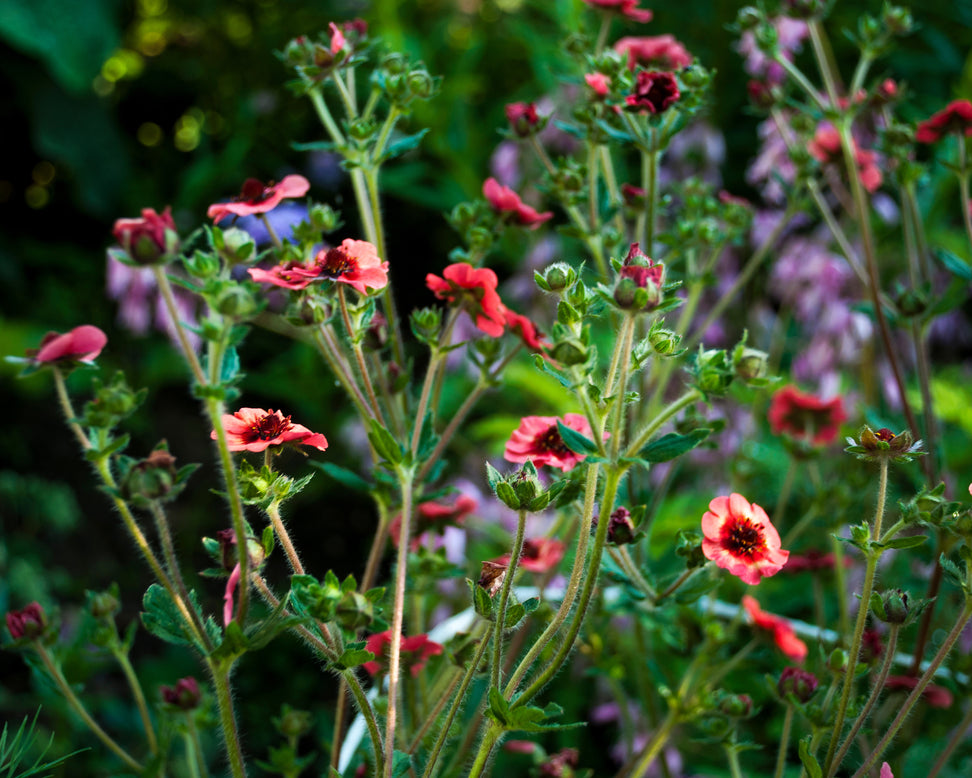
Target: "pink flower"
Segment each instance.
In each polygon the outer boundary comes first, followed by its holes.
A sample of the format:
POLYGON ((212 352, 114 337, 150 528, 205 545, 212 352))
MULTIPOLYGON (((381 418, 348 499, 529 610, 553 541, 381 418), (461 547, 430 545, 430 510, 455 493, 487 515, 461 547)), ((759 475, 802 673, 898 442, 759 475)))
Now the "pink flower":
POLYGON ((645 111, 652 114, 659 114, 679 100, 680 94, 676 80, 672 73, 667 71, 648 71, 642 70, 638 72, 634 91, 626 97, 626 106, 628 110, 645 111))
MULTIPOLYGON (((524 541, 520 557, 518 563, 518 567, 531 572, 542 574, 555 569, 565 554, 566 545, 557 539, 542 538, 540 539, 528 539, 524 541)), ((496 564, 508 566, 510 562, 510 555, 506 554, 492 561, 496 564)))
POLYGON ((619 54, 627 55, 629 69, 633 70, 639 65, 658 68, 671 71, 678 70, 688 66, 692 63, 692 55, 670 33, 658 36, 624 37, 615 43, 614 48, 619 54))
POLYGON ((935 143, 950 132, 955 132, 961 135, 972 136, 972 104, 967 100, 957 100, 949 103, 946 107, 918 125, 915 138, 918 142, 926 144, 935 143))
MULTIPOLYGON (((928 684, 924 689, 921 694, 925 699, 929 706, 946 709, 951 707, 953 703, 953 695, 948 689, 934 684, 928 684)), ((918 679, 911 676, 889 676, 885 682, 885 690, 912 690, 918 685, 918 679)))
POLYGON ((607 76, 601 73, 590 73, 584 75, 585 81, 598 97, 605 97, 609 94, 610 82, 607 76))
POLYGON ((307 179, 299 175, 288 175, 276 184, 265 184, 254 178, 247 179, 244 183, 240 194, 232 202, 212 204, 206 214, 217 224, 229 215, 242 216, 267 213, 272 210, 284 199, 300 197, 308 192, 310 185, 307 179))
POLYGON ((506 105, 505 112, 507 119, 514 134, 522 138, 529 137, 537 130, 540 120, 534 103, 517 102, 506 105))
MULTIPOLYGON (((465 517, 477 509, 478 503, 476 499, 461 493, 454 502, 450 503, 443 500, 427 501, 419 504, 413 526, 413 536, 410 546, 416 550, 420 544, 420 536, 426 532, 435 532, 441 535, 447 526, 458 526, 463 524, 465 517)), ((400 512, 393 518, 389 528, 389 534, 394 546, 398 546, 401 529, 402 516, 400 512)))
POLYGON ((90 363, 97 358, 107 342, 107 337, 101 329, 92 325, 81 325, 66 333, 49 332, 42 338, 39 348, 27 350, 27 355, 35 364, 44 363, 77 362, 90 363))
POLYGON ((251 268, 247 271, 253 280, 260 283, 269 283, 279 287, 295 290, 304 289, 317 279, 319 275, 319 267, 316 262, 306 263, 287 261, 269 269, 251 268))
POLYGON ((433 274, 427 274, 426 285, 439 299, 462 304, 475 319, 476 326, 490 337, 501 337, 504 331, 506 320, 506 310, 496 290, 498 279, 492 270, 484 268, 474 268, 468 263, 455 263, 446 267, 441 278, 433 274))
POLYGON ((544 338, 543 334, 539 332, 535 324, 527 317, 519 314, 507 308, 505 311, 506 322, 512 332, 521 338, 524 344, 532 350, 540 352, 544 351, 549 344, 544 342, 544 338))
POLYGON ((790 385, 775 392, 772 398, 768 416, 771 428, 774 434, 788 434, 794 438, 811 442, 816 445, 826 445, 832 442, 838 437, 840 424, 848 418, 844 409, 840 396, 827 400, 802 392, 794 386, 790 385))
POLYGON ((749 595, 743 595, 742 603, 754 625, 758 628, 771 632, 776 646, 791 660, 802 663, 808 654, 808 650, 806 644, 798 638, 790 623, 785 619, 762 610, 757 600, 749 595))
MULTIPOLYGON (((839 164, 842 158, 840 135, 836 129, 828 124, 818 129, 807 147, 811 155, 823 164, 839 164)), ((859 177, 862 184, 868 192, 874 192, 879 188, 883 180, 883 176, 877 164, 877 154, 873 151, 859 148, 854 141, 854 155, 859 177)))
POLYGON ((367 288, 374 290, 384 289, 388 282, 388 262, 382 262, 378 256, 376 246, 366 241, 345 239, 340 246, 319 252, 315 259, 317 270, 320 277, 347 284, 363 295, 367 295, 367 288))
MULTIPOLYGON (((410 669, 412 676, 417 676, 430 657, 443 654, 443 646, 428 639, 427 635, 422 634, 406 638, 403 634, 400 641, 401 662, 402 666, 410 669)), ((376 659, 363 664, 364 669, 372 676, 388 671, 387 650, 391 643, 391 630, 371 635, 367 640, 366 649, 374 654, 376 659)))
POLYGON ((653 17, 653 11, 646 9, 638 9, 637 7, 639 0, 583 0, 588 4, 608 11, 615 12, 633 21, 641 23, 646 23, 651 21, 653 17))
POLYGON ((546 465, 558 468, 565 472, 569 471, 586 457, 573 452, 564 444, 556 422, 561 421, 564 425, 588 437, 592 437, 592 430, 585 416, 574 413, 568 413, 561 419, 557 417, 533 416, 523 417, 519 427, 513 432, 504 452, 504 458, 508 461, 516 463, 531 461, 537 466, 546 465))
POLYGON ((8 612, 5 616, 5 620, 13 640, 19 640, 23 638, 34 639, 41 636, 46 626, 46 619, 42 607, 36 602, 32 602, 21 610, 8 612))
POLYGON ((883 762, 880 771, 879 778, 895 778, 891 770, 890 766, 887 762, 883 762))
POLYGON ((489 202, 493 209, 499 212, 512 214, 516 223, 520 225, 534 229, 554 216, 552 212, 539 213, 533 208, 524 204, 520 197, 510 188, 502 185, 494 178, 488 178, 483 186, 483 195, 489 202))
POLYGON ((740 494, 734 493, 729 496, 718 496, 710 502, 708 511, 702 517, 701 524, 704 537, 702 547, 705 556, 746 583, 752 585, 758 584, 762 578, 774 575, 786 564, 789 552, 780 549, 781 541, 777 531, 762 508, 755 504, 751 504, 740 494))
POLYGON ((143 209, 140 218, 120 219, 115 222, 112 233, 130 260, 141 265, 148 265, 169 259, 178 251, 179 239, 171 213, 171 209, 167 206, 161 215, 150 208, 143 209))
MULTIPOLYGON (((292 423, 290 415, 285 417, 280 411, 266 410, 255 408, 241 408, 236 413, 223 415, 222 422, 227 434, 228 447, 230 451, 243 451, 260 452, 272 445, 283 445, 288 443, 312 446, 323 452, 329 446, 324 435, 312 432, 304 426, 292 423)), ((217 438, 215 429, 211 434, 212 440, 217 438)))

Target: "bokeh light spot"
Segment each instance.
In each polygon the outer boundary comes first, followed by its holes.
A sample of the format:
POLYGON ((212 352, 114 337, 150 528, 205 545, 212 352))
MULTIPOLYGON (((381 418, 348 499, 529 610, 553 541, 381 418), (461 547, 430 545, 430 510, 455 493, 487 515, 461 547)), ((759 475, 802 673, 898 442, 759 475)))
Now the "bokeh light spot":
POLYGON ((158 145, 163 140, 163 130, 158 124, 151 122, 145 122, 138 127, 137 134, 137 138, 139 142, 148 147, 153 147, 158 145))
POLYGON ((53 164, 47 160, 43 160, 35 165, 32 172, 32 176, 34 183, 40 186, 47 186, 53 182, 56 174, 56 170, 53 164))
POLYGON ((34 184, 25 189, 25 199, 28 206, 35 209, 40 209, 46 206, 49 201, 50 197, 48 190, 41 186, 34 184))

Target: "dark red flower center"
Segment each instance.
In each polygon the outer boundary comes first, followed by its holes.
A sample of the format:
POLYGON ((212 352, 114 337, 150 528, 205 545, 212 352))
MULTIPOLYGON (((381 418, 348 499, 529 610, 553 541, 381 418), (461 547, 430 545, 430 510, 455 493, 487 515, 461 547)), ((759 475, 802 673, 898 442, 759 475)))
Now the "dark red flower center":
POLYGON ((875 432, 875 436, 879 441, 889 442, 897 436, 889 429, 885 428, 881 428, 875 432))
POLYGON ((269 413, 260 419, 251 426, 249 432, 253 440, 258 440, 265 441, 272 440, 278 437, 288 430, 291 426, 291 416, 281 417, 274 413, 269 413))
POLYGON ((556 425, 553 425, 536 437, 535 442, 536 447, 543 451, 550 452, 560 456, 569 456, 572 452, 565 444, 556 425))
POLYGON ((358 264, 356 259, 340 248, 332 248, 326 252, 323 263, 319 267, 319 274, 329 278, 337 279, 357 269, 358 264))
POLYGON ((724 535, 724 545, 735 557, 743 557, 751 559, 766 546, 762 528, 755 525, 747 518, 738 518, 731 521, 724 535))
POLYGON ((259 180, 254 178, 249 178, 244 183, 240 195, 233 199, 239 202, 260 203, 265 201, 273 195, 274 191, 274 186, 272 182, 265 184, 259 180))

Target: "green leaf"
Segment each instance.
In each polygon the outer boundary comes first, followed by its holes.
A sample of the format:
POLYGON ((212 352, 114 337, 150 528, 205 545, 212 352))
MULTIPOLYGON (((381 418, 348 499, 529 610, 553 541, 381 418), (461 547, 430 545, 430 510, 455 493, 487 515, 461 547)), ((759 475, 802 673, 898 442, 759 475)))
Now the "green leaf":
POLYGON ((336 144, 329 141, 314 141, 310 142, 291 142, 291 149, 298 151, 330 151, 336 149, 336 144))
POLYGON ((526 610, 523 604, 518 602, 507 606, 507 611, 505 615, 504 628, 509 630, 516 626, 526 615, 526 610))
POLYGON ((352 669, 375 659, 375 655, 371 652, 365 649, 347 649, 335 660, 333 664, 336 669, 343 670, 352 669))
POLYGON ((142 602, 143 610, 141 617, 144 626, 150 633, 167 642, 179 645, 197 645, 185 626, 181 613, 167 592, 160 584, 152 583, 146 591, 142 602))
POLYGON ((925 543, 927 536, 921 535, 907 536, 894 538, 886 542, 878 544, 880 547, 892 549, 904 549, 916 547, 925 543))
POLYGON ((487 711, 487 715, 495 720, 505 728, 509 728, 513 721, 509 705, 497 687, 490 687, 487 698, 488 702, 487 711))
POLYGON ((966 281, 972 281, 972 267, 962 259, 947 249, 939 247, 934 250, 934 254, 937 260, 952 274, 966 281))
POLYGON ((559 419, 557 423, 558 430, 565 445, 572 451, 586 456, 598 453, 597 445, 589 438, 565 425, 559 419))
POLYGON ((677 589, 673 597, 675 601, 679 604, 685 605, 690 604, 712 591, 720 585, 721 579, 717 577, 710 577, 704 574, 699 574, 690 578, 688 582, 677 589))
POLYGON ((395 158, 412 150, 417 148, 422 139, 429 130, 429 128, 424 128, 417 133, 403 136, 388 144, 385 150, 381 155, 378 160, 380 162, 395 158))
POLYGON ((659 463, 669 461, 696 447, 711 434, 712 430, 708 428, 699 428, 685 435, 674 433, 669 433, 651 442, 639 452, 639 457, 651 463, 659 463))
POLYGON ((395 466, 403 461, 403 453, 402 449, 388 430, 373 418, 370 422, 371 430, 368 434, 368 437, 377 454, 386 461, 395 466))
POLYGON ((234 620, 225 627, 222 641, 212 653, 211 658, 216 661, 228 666, 247 651, 249 644, 239 624, 234 620))
POLYGON ((236 348, 231 347, 226 349, 220 367, 220 381, 226 383, 231 383, 239 377, 240 361, 238 353, 236 348))
POLYGON ((544 357, 539 354, 535 356, 534 363, 537 369, 553 377, 563 386, 568 389, 572 387, 570 380, 568 379, 559 372, 551 368, 544 357))
POLYGON ((341 466, 329 462, 309 461, 310 465, 322 470, 341 484, 355 491, 363 493, 370 493, 372 489, 372 485, 362 477, 350 470, 341 466))
POLYGON ((816 759, 810 752, 809 747, 811 736, 808 735, 800 740, 798 748, 799 756, 804 767, 811 778, 823 778, 822 770, 816 759))
POLYGON ((411 756, 407 753, 396 750, 393 752, 392 765, 392 778, 399 778, 409 772, 412 768, 411 756))

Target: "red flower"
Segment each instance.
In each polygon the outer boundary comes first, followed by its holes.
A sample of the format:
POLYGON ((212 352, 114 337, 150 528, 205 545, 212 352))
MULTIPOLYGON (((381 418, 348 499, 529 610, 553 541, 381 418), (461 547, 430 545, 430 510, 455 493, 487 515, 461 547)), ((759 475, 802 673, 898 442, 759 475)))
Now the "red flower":
POLYGON ((8 612, 5 616, 6 623, 13 639, 18 640, 23 638, 32 639, 40 637, 46 626, 46 619, 42 607, 36 602, 32 602, 21 610, 8 612))
MULTIPOLYGON (((428 639, 427 635, 423 634, 410 637, 401 636, 400 649, 402 666, 410 669, 412 676, 417 676, 430 657, 443 654, 443 646, 428 639)), ((363 664, 364 669, 372 676, 388 671, 387 650, 391 643, 391 630, 383 632, 370 635, 367 641, 366 649, 374 654, 376 659, 363 664)))
POLYGON ((75 362, 91 363, 97 358, 107 342, 107 337, 101 329, 92 325, 81 325, 66 333, 49 332, 42 338, 39 348, 27 350, 27 355, 35 364, 42 363, 75 362))
POLYGON ((216 224, 229 215, 244 216, 267 213, 275 208, 283 199, 301 197, 309 190, 310 185, 307 179, 299 175, 288 175, 276 184, 265 184, 254 178, 247 179, 244 183, 240 195, 231 202, 212 204, 206 213, 216 224))
POLYGON ((625 97, 628 110, 647 111, 652 114, 657 114, 662 112, 679 100, 680 94, 675 77, 668 71, 642 71, 637 72, 637 78, 633 93, 625 97))
MULTIPOLYGON (((563 558, 566 548, 564 543, 555 539, 528 539, 524 541, 520 557, 517 566, 531 572, 542 574, 553 570, 563 558)), ((510 561, 510 555, 506 554, 492 561, 496 564, 509 566, 510 561)))
POLYGON ((529 348, 535 351, 544 351, 549 344, 545 343, 543 334, 539 332, 535 324, 527 317, 519 314, 507 308, 505 311, 506 322, 512 332, 521 338, 524 344, 529 348))
MULTIPOLYGON (((808 145, 808 150, 813 157, 823 164, 838 164, 842 157, 840 136, 838 131, 831 126, 823 126, 817 130, 813 138, 808 145)), ((880 186, 884 177, 876 163, 878 155, 873 151, 859 148, 855 141, 853 151, 860 181, 868 192, 875 192, 880 186)))
POLYGON ((637 8, 639 0, 583 0, 590 5, 618 13, 627 18, 635 22, 646 23, 651 21, 653 17, 653 11, 646 9, 642 10, 637 8))
POLYGON ((201 702, 201 693, 196 679, 190 676, 178 680, 174 687, 162 686, 160 690, 164 702, 186 711, 195 709, 201 702))
POLYGON ((839 396, 826 401, 812 395, 802 393, 795 386, 789 385, 775 392, 771 401, 768 417, 772 431, 776 434, 786 433, 794 438, 811 442, 816 445, 825 445, 831 443, 838 437, 840 424, 848 418, 844 410, 842 401, 839 396))
POLYGON ((615 43, 614 48, 620 54, 628 56, 628 65, 630 70, 634 70, 638 64, 647 67, 654 67, 671 71, 678 70, 688 66, 692 63, 692 55, 671 35, 666 34, 658 36, 624 37, 615 43))
POLYGON ((506 311, 496 291, 498 280, 493 270, 482 268, 474 268, 468 263, 455 263, 446 267, 441 278, 431 273, 426 276, 427 287, 434 292, 437 298, 451 302, 461 302, 475 318, 476 327, 492 337, 499 337, 503 334, 506 321, 506 311))
POLYGON ((606 75, 599 73, 589 73, 584 76, 585 80, 588 85, 595 93, 599 97, 606 97, 609 93, 610 81, 606 75))
POLYGON ((623 183, 620 189, 622 197, 626 206, 634 208, 643 208, 645 204, 647 193, 645 190, 629 183, 623 183))
POLYGON ((534 103, 517 102, 505 105, 505 113, 512 130, 517 136, 522 138, 529 137, 537 130, 540 120, 534 103))
POLYGON ((918 142, 928 144, 935 143, 945 135, 951 132, 972 136, 972 104, 967 100, 957 100, 949 103, 946 107, 918 125, 915 138, 918 142))
MULTIPOLYGON (((226 431, 229 451, 243 451, 260 452, 272 445, 283 445, 289 443, 313 446, 321 451, 327 450, 328 443, 324 435, 312 432, 304 426, 292 423, 290 415, 285 417, 280 411, 266 410, 255 408, 241 408, 236 413, 223 415, 222 422, 226 431)), ((211 434, 212 440, 217 438, 215 430, 211 434)))
POLYGON ((254 281, 261 283, 269 283, 281 287, 293 290, 304 289, 319 277, 319 266, 315 263, 306 264, 292 261, 288 261, 268 269, 256 268, 248 268, 248 273, 254 281))
MULTIPOLYGON (((410 546, 416 550, 420 544, 420 534, 430 531, 442 534, 446 526, 458 526, 462 524, 466 516, 477 509, 478 504, 475 499, 467 495, 460 494, 452 504, 441 500, 429 501, 420 504, 417 509, 417 514, 414 523, 414 533, 410 546)), ((389 533, 394 547, 398 546, 401 528, 402 517, 400 512, 393 518, 389 528, 389 533)))
POLYGON ((378 290, 384 288, 388 282, 388 262, 382 262, 374 245, 366 241, 345 239, 340 246, 319 252, 315 259, 318 275, 336 282, 347 283, 363 296, 367 294, 367 288, 378 290))
POLYGON ((564 425, 588 437, 592 436, 592 430, 586 418, 582 414, 568 413, 561 419, 557 417, 531 416, 522 418, 520 425, 512 434, 504 452, 504 458, 508 461, 516 463, 531 461, 537 466, 546 465, 558 468, 565 472, 570 470, 585 458, 584 455, 573 452, 565 445, 558 429, 557 422, 561 421, 564 425))
POLYGON ((709 503, 709 510, 703 516, 701 522, 704 538, 702 544, 703 554, 709 559, 750 585, 758 584, 762 578, 774 575, 786 564, 790 552, 780 549, 781 540, 777 531, 762 508, 755 504, 751 504, 741 495, 734 493, 729 496, 718 496, 709 503))
POLYGON ((113 234, 128 257, 137 264, 148 265, 167 260, 178 250, 179 240, 171 214, 171 208, 167 206, 161 215, 150 208, 143 209, 141 218, 117 219, 113 228, 113 234))
MULTIPOLYGON (((932 684, 928 684, 921 694, 930 706, 944 709, 953 706, 953 695, 948 689, 932 684)), ((919 679, 909 676, 889 676, 885 682, 885 689, 892 690, 913 690, 917 685, 919 679)))
POLYGON ((517 224, 534 229, 554 216, 552 212, 539 213, 533 208, 523 203, 521 199, 511 188, 503 186, 494 178, 489 178, 484 183, 482 192, 484 196, 495 210, 501 213, 509 213, 513 215, 517 224))
POLYGON ((778 648, 789 658, 794 661, 803 662, 808 653, 807 645, 798 638, 790 623, 785 619, 761 610, 758 600, 746 594, 742 599, 742 603, 753 623, 757 627, 771 632, 778 648))

